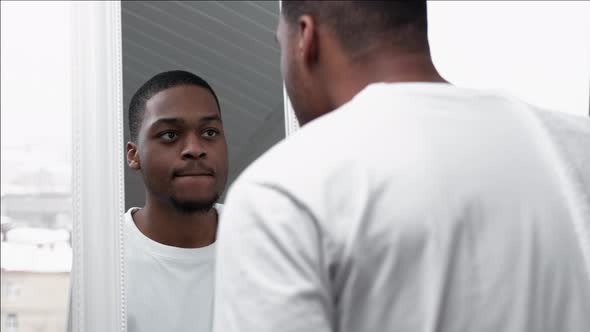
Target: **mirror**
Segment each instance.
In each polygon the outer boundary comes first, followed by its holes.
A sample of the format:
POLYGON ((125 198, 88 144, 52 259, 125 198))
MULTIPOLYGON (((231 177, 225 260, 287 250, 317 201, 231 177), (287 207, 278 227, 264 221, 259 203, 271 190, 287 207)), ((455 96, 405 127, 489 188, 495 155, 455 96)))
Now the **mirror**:
MULTIPOLYGON (((131 98, 140 86, 153 76, 161 72, 180 69, 191 72, 205 79, 211 86, 219 99, 229 154, 229 169, 227 189, 245 167, 278 141, 285 137, 283 95, 279 59, 279 49, 274 37, 279 11, 279 1, 260 1, 140 2, 126 1, 121 3, 122 21, 123 78, 125 117, 125 140, 129 139, 127 108, 131 98)), ((140 173, 125 167, 125 182, 126 208, 143 206, 145 193, 140 173)))
MULTIPOLYGON (((203 91, 211 102, 211 109, 196 99, 176 107, 181 97, 170 97, 170 104, 161 108, 167 117, 181 116, 186 125, 164 129, 172 130, 179 143, 164 146, 159 138, 152 141, 151 124, 154 108, 142 107, 144 116, 138 140, 132 139, 129 128, 129 106, 134 95, 142 85, 159 73, 175 70, 187 71, 205 80, 215 93, 220 110, 228 153, 228 170, 227 183, 218 203, 223 203, 226 190, 248 165, 285 136, 285 115, 283 87, 280 71, 279 47, 274 38, 279 12, 279 1, 130 2, 121 2, 123 93, 125 142, 137 142, 137 152, 149 145, 168 150, 185 143, 184 138, 202 129, 193 124, 199 112, 218 112, 210 93, 200 87, 185 93, 194 96, 203 91), (191 111, 173 113, 183 107, 191 111)), ((125 228, 127 311, 128 331, 161 330, 186 330, 209 331, 211 314, 213 250, 216 224, 209 228, 198 226, 194 213, 177 215, 178 206, 162 204, 146 205, 146 193, 144 182, 154 178, 154 172, 144 171, 157 162, 146 157, 137 164, 141 170, 125 165, 125 228), (184 234, 194 234, 212 229, 212 242, 199 243, 172 235, 172 227, 179 233, 184 217, 188 223, 196 226, 186 230, 184 234), (159 214, 161 228, 152 232, 147 228, 157 225, 146 221, 155 216, 150 206, 165 205, 166 213, 159 214)), ((175 150, 173 154, 160 157, 158 164, 173 167, 179 164, 200 165, 198 157, 188 161, 175 150)), ((180 185, 188 185, 174 176, 161 182, 171 202, 180 185)), ((146 97, 148 101, 157 99, 178 86, 174 85, 146 97)), ((206 191, 200 182, 190 182, 187 192, 206 191)), ((222 213, 222 208, 215 205, 216 214, 222 213)), ((208 150, 209 161, 214 159, 212 151, 208 150)), ((192 139, 201 142, 202 138, 196 135, 192 139)), ((207 159, 202 159, 203 166, 207 164, 207 159)), ((201 213, 204 219, 209 212, 201 213)), ((147 156, 139 151, 138 156, 147 156)))

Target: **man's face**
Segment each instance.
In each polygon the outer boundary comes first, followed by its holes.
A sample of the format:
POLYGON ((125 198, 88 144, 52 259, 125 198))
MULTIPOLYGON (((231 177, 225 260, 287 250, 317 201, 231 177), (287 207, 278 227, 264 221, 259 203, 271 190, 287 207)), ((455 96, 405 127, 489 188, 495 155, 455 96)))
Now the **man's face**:
POLYGON ((206 89, 193 85, 182 85, 161 91, 147 101, 137 143, 138 166, 141 170, 147 190, 158 199, 170 203, 184 211, 192 212, 212 206, 222 193, 226 184, 228 165, 227 147, 219 111, 213 95, 206 89))

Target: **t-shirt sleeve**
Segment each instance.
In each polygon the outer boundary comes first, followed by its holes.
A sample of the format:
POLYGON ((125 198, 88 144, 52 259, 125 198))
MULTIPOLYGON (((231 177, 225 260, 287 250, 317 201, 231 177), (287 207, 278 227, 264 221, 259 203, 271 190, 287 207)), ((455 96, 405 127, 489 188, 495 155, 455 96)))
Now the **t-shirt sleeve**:
POLYGON ((321 233, 311 213, 286 191, 266 185, 247 183, 239 183, 229 193, 220 223, 217 247, 213 332, 220 332, 277 332, 305 331, 326 332, 331 331, 332 303, 323 262, 321 233))

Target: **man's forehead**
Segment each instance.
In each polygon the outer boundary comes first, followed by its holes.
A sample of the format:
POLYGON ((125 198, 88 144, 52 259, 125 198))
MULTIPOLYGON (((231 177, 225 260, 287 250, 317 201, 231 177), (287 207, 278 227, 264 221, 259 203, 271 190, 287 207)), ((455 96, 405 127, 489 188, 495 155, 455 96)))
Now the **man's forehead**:
POLYGON ((144 116, 143 124, 148 128, 160 125, 181 125, 190 126, 199 125, 215 121, 222 123, 222 119, 217 109, 206 109, 198 107, 198 105, 187 105, 187 108, 181 106, 166 108, 167 107, 153 108, 146 108, 144 116))
POLYGON ((172 111, 168 112, 161 112, 158 114, 152 114, 144 119, 145 126, 152 127, 160 124, 181 125, 197 125, 214 121, 222 123, 222 120, 218 112, 190 112, 177 112, 172 111))
POLYGON ((150 122, 158 122, 156 121, 171 123, 175 122, 179 123, 202 122, 218 121, 221 122, 222 120, 219 114, 215 112, 197 113, 198 112, 184 113, 177 113, 171 112, 167 114, 161 114, 155 115, 150 118, 150 122))
POLYGON ((144 118, 160 119, 161 118, 177 118, 194 119, 220 117, 220 114, 215 103, 213 106, 191 103, 173 103, 168 105, 158 105, 158 107, 146 107, 144 113, 144 118))
POLYGON ((196 86, 195 89, 187 90, 171 88, 159 92, 146 101, 144 113, 144 118, 159 117, 201 117, 219 114, 218 106, 213 96, 208 90, 196 86))
POLYGON ((167 88, 156 93, 146 101, 146 108, 151 106, 156 107, 162 105, 188 104, 193 103, 205 106, 210 106, 210 104, 216 104, 215 99, 210 91, 203 87, 192 85, 180 85, 175 87, 167 88))

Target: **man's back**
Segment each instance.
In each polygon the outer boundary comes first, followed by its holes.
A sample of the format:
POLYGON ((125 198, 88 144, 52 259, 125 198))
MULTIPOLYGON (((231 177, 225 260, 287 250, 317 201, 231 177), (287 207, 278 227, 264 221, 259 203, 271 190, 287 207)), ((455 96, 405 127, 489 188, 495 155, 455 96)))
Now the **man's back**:
POLYGON ((588 228, 588 206, 570 168, 565 167, 552 139, 529 106, 500 97, 440 84, 413 83, 409 84, 375 84, 362 91, 350 103, 312 122, 261 158, 247 170, 229 194, 220 232, 216 304, 216 329, 220 331, 394 331, 584 331, 590 324, 590 285, 581 248, 583 221, 588 228), (241 283, 226 284, 239 276, 241 283))

